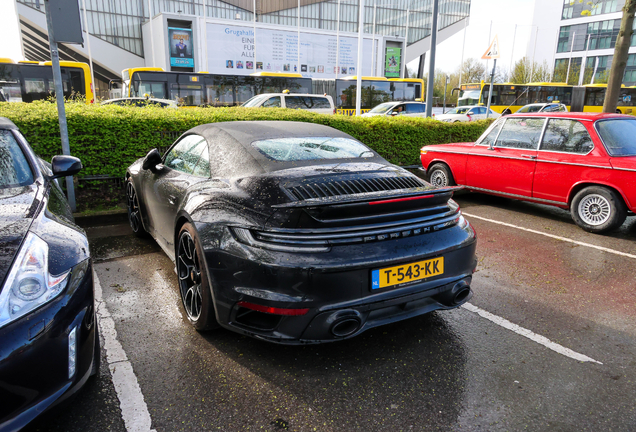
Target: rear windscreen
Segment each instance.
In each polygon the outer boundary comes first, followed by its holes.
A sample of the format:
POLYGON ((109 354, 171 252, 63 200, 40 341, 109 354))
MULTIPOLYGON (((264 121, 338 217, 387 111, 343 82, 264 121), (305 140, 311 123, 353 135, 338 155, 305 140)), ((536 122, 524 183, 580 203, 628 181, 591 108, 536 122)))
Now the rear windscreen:
POLYGON ((636 142, 633 140, 636 135, 636 120, 628 119, 613 119, 609 120, 597 121, 596 126, 598 131, 608 152, 612 156, 629 156, 636 155, 636 142))
POLYGON ((292 138, 279 138, 256 141, 251 144, 269 159, 277 161, 296 161, 329 159, 357 158, 364 157, 373 157, 376 155, 364 145, 351 139, 338 137, 296 137, 292 138))

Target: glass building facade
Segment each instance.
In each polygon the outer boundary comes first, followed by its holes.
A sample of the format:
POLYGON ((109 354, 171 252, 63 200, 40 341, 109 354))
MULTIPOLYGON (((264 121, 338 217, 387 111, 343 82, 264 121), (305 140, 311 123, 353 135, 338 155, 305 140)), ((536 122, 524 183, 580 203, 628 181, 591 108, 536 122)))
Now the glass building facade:
MULTIPOLYGON (((555 60, 555 79, 564 81, 567 74, 568 64, 571 72, 567 82, 573 84, 578 83, 580 68, 584 67, 582 84, 589 84, 594 77, 594 83, 602 83, 607 81, 612 62, 613 56, 606 51, 599 54, 599 50, 614 50, 621 23, 621 12, 626 0, 600 0, 596 2, 564 0, 561 21, 577 19, 577 24, 565 25, 561 26, 558 37, 556 54, 569 54, 568 58, 559 58, 555 60), (586 22, 581 22, 582 17, 586 22)), ((630 55, 622 83, 627 86, 636 85, 636 32, 632 35, 631 44, 630 55)), ((636 31, 636 20, 633 27, 636 31)))
MULTIPOLYGON (((227 19, 253 22, 255 13, 258 22, 284 26, 297 27, 299 18, 301 28, 323 29, 332 31, 339 30, 345 32, 358 32, 358 0, 283 0, 255 0, 256 9, 252 0, 151 0, 152 14, 168 13, 211 18, 227 19)), ((149 19, 149 0, 85 0, 89 33, 136 55, 144 56, 141 25, 149 19)), ((408 45, 416 42, 430 35, 433 0, 365 0, 365 33, 405 37, 408 29, 408 45)), ((439 31, 469 16, 470 10, 470 0, 439 0, 439 31)), ((20 3, 42 10, 44 5, 42 0, 16 0, 20 3)))

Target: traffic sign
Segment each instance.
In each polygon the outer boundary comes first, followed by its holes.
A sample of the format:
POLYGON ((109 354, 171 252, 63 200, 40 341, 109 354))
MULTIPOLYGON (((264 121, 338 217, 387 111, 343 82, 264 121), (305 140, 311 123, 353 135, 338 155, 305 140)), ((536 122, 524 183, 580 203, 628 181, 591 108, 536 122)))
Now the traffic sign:
POLYGON ((495 36, 491 44, 487 50, 481 58, 486 60, 491 59, 497 59, 500 57, 500 53, 498 41, 498 37, 496 36, 495 36))

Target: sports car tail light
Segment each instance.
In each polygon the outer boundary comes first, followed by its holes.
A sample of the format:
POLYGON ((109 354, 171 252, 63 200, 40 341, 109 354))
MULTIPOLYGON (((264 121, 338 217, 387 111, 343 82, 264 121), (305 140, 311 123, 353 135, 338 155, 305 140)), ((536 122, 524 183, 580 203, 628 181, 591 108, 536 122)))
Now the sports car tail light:
POLYGON ((37 236, 29 232, 26 236, 23 244, 5 281, 5 285, 0 293, 0 327, 12 322, 57 297, 65 288, 69 279, 70 270, 55 276, 51 275, 48 270, 48 244, 37 236))
POLYGON ((303 253, 318 252, 326 252, 331 250, 327 241, 318 239, 314 241, 299 241, 292 239, 280 241, 280 239, 272 239, 268 241, 261 241, 263 240, 260 235, 254 236, 250 230, 246 228, 232 227, 231 229, 239 242, 260 248, 286 252, 299 252, 303 253))
POLYGON ((305 315, 309 310, 308 308, 296 309, 279 308, 266 306, 243 301, 238 302, 238 306, 248 309, 254 310, 260 312, 276 315, 295 316, 305 315))
POLYGON ((75 327, 69 332, 68 341, 68 378, 71 379, 74 375, 76 370, 77 348, 77 327, 75 327))

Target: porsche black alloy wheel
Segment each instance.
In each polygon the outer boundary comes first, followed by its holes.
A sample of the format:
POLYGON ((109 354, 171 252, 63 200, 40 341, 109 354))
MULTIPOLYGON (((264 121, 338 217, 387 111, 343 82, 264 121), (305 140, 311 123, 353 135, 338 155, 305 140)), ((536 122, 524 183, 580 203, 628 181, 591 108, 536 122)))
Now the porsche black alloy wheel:
POLYGON ((177 269, 180 294, 187 317, 191 324, 198 330, 206 330, 217 327, 213 309, 207 275, 202 266, 203 260, 200 246, 197 240, 194 228, 190 223, 186 223, 180 231, 177 249, 177 269))
POLYGON ((128 217, 131 228, 134 234, 139 237, 145 237, 147 233, 144 228, 141 219, 141 214, 138 200, 135 189, 133 185, 131 180, 129 179, 126 184, 126 191, 127 203, 128 217))

